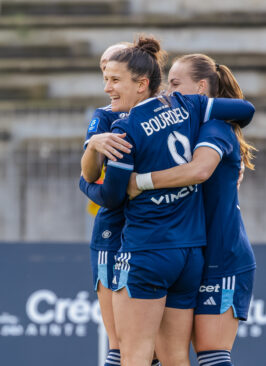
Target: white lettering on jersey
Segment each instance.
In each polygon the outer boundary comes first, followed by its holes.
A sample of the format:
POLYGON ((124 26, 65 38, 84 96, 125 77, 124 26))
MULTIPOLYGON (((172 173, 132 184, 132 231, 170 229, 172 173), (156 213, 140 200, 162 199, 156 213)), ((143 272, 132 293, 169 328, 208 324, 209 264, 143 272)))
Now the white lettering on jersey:
POLYGON ((167 144, 168 142, 168 147, 171 154, 175 162, 179 165, 181 165, 189 162, 192 160, 192 156, 191 152, 190 143, 189 139, 184 135, 183 135, 176 131, 173 131, 173 132, 169 134, 167 144), (182 157, 177 151, 176 147, 176 143, 177 141, 181 143, 183 147, 184 151, 184 153, 182 157))
POLYGON ((172 203, 186 196, 192 192, 194 191, 197 186, 198 185, 193 186, 184 187, 176 194, 172 193, 163 195, 160 196, 159 199, 154 197, 151 198, 151 201, 157 205, 159 205, 162 203, 172 203))
POLYGON ((177 108, 167 111, 160 113, 159 115, 152 118, 145 122, 142 122, 141 125, 145 132, 147 136, 151 136, 154 132, 158 132, 162 129, 164 129, 168 126, 170 126, 174 124, 180 123, 189 118, 189 114, 182 106, 181 108, 177 108))

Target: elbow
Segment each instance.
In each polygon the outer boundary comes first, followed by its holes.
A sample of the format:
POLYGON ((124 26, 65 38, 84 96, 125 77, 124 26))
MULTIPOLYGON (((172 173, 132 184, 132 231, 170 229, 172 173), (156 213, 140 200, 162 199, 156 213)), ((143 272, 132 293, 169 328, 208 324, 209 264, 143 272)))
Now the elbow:
POLYGON ((83 170, 82 168, 81 175, 85 180, 88 183, 93 183, 97 181, 100 177, 101 176, 101 172, 99 172, 96 174, 91 173, 91 175, 87 170, 83 170))
POLYGON ((247 119, 250 120, 252 120, 253 117, 255 112, 255 108, 253 104, 247 101, 246 102, 246 103, 248 107, 248 115, 247 119))
POLYGON ((87 183, 94 183, 98 178, 95 179, 95 177, 93 177, 86 173, 82 172, 82 176, 83 176, 87 183))
POLYGON ((249 102, 247 102, 249 106, 250 112, 250 117, 252 118, 255 112, 255 108, 253 104, 249 102))
POLYGON ((97 170, 97 174, 96 171, 94 171, 90 172, 91 168, 90 170, 88 166, 86 163, 86 161, 83 156, 81 160, 81 169, 82 175, 87 182, 90 183, 94 183, 98 178, 99 180, 100 174, 101 176, 101 171, 97 170))
POLYGON ((253 117, 255 112, 255 108, 253 104, 249 102, 247 103, 249 103, 250 111, 249 120, 251 121, 253 117))
POLYGON ((248 110, 246 119, 244 120, 239 123, 241 128, 246 127, 251 121, 253 117, 255 112, 255 108, 253 104, 247 101, 246 100, 247 107, 248 105, 248 110))
POLYGON ((208 169, 204 168, 198 168, 200 169, 195 169, 194 174, 194 184, 200 184, 204 182, 210 178, 211 174, 211 173, 208 169))

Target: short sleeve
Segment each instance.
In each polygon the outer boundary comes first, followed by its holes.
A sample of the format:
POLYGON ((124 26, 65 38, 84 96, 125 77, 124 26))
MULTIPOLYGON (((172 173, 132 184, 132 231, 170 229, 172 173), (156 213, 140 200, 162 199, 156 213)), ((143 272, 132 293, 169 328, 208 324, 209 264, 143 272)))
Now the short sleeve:
POLYGON ((234 140, 233 136, 234 133, 230 124, 223 121, 215 120, 210 120, 201 126, 199 135, 194 151, 200 147, 208 147, 213 149, 217 151, 221 159, 225 156, 227 156, 231 154, 233 150, 234 146, 234 140))
POLYGON ((90 139, 93 135, 108 132, 110 131, 110 126, 112 121, 110 121, 110 117, 104 110, 100 109, 96 109, 88 124, 88 126, 85 140, 83 148, 86 149, 88 143, 90 139))

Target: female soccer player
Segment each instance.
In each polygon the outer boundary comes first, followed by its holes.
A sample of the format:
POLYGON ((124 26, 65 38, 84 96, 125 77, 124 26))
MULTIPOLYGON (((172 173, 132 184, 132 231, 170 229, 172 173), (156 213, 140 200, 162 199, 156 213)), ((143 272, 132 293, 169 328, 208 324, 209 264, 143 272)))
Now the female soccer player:
MULTIPOLYGON (((178 351, 174 355, 166 353, 166 345, 173 341, 187 353, 192 324, 193 307, 195 307, 195 297, 200 281, 203 262, 201 247, 205 245, 205 226, 200 189, 191 186, 180 189, 168 189, 151 192, 144 192, 139 199, 127 202, 125 209, 126 222, 122 235, 122 245, 117 256, 113 280, 113 303, 116 328, 120 343, 122 365, 130 366, 137 365, 150 366, 158 328, 164 336, 159 337, 161 344, 159 357, 165 366, 177 364, 189 365, 188 357, 181 360, 177 358, 178 351), (165 305, 177 311, 178 326, 174 337, 165 331, 168 319, 162 319, 165 305)), ((102 186, 91 184, 88 193, 95 203, 114 209, 124 203, 126 196, 126 189, 132 169, 142 172, 150 171, 156 167, 172 167, 179 161, 183 161, 183 153, 188 160, 191 156, 190 146, 194 144, 198 134, 200 122, 211 117, 249 120, 255 112, 251 104, 236 100, 215 100, 197 96, 183 97, 178 93, 168 99, 155 97, 161 82, 161 72, 158 60, 160 56, 160 47, 158 42, 151 38, 140 38, 134 48, 124 50, 112 56, 105 69, 106 91, 110 96, 113 111, 131 111, 128 118, 116 121, 113 125, 113 132, 127 132, 127 139, 132 145, 131 153, 116 162, 108 161, 106 176, 102 186), (180 148, 185 150, 181 155, 180 148)), ((176 326, 176 318, 170 321, 176 326)))
MULTIPOLYGON (((247 168, 255 169, 251 161, 253 148, 246 143, 238 126, 218 121, 209 121, 201 127, 199 137, 195 146, 192 162, 161 172, 153 172, 151 176, 153 188, 178 187, 206 182, 203 185, 204 202, 206 217, 207 239, 203 280, 200 287, 197 305, 195 313, 194 345, 200 365, 228 366, 232 364, 230 353, 236 336, 239 319, 246 321, 252 292, 255 264, 255 260, 253 252, 245 231, 241 216, 237 192, 237 182, 241 161, 241 157, 247 168)), ((209 56, 198 54, 183 56, 175 61, 169 73, 169 92, 178 91, 184 94, 193 93, 205 94, 214 97, 243 98, 242 92, 230 70, 225 65, 217 65, 209 56)), ((132 177, 129 193, 135 197, 136 180, 132 177)), ((137 182, 143 182, 143 177, 137 175, 137 182)), ((146 189, 152 189, 151 185, 146 185, 146 189)))
MULTIPOLYGON (((107 332, 109 343, 109 351, 105 362, 105 366, 115 365, 120 366, 120 355, 119 346, 116 334, 113 314, 111 285, 116 254, 121 245, 120 235, 125 221, 123 210, 120 208, 112 210, 104 208, 100 208, 96 216, 93 230, 92 239, 90 243, 91 251, 91 258, 94 287, 97 292, 103 321, 107 332)), ((96 109, 89 124, 84 145, 85 150, 82 161, 83 174, 80 179, 80 188, 85 194, 88 187, 88 182, 93 182, 97 180, 101 174, 104 157, 115 159, 115 156, 122 158, 121 152, 129 153, 131 145, 124 139, 125 134, 116 134, 110 133, 111 125, 116 119, 123 118, 128 114, 124 113, 112 112, 111 106, 96 109)), ((104 69, 111 55, 117 51, 133 45, 128 42, 121 42, 106 49, 101 58, 100 66, 103 73, 104 69)), ((155 355, 151 366, 161 366, 155 355)))
MULTIPOLYGON (((97 293, 103 320, 107 332, 109 343, 109 350, 105 364, 105 366, 116 365, 120 365, 120 354, 118 341, 116 335, 113 315, 111 283, 113 275, 114 257, 121 245, 120 237, 122 228, 124 225, 124 216, 123 209, 119 209, 111 211, 105 208, 100 208, 96 216, 90 245, 91 247, 91 258, 94 287, 97 293)), ((88 181, 96 181, 101 174, 104 159, 104 155, 108 157, 110 151, 115 147, 121 149, 117 156, 121 156, 121 152, 129 152, 131 147, 127 141, 120 138, 126 135, 118 135, 109 133, 112 124, 116 119, 125 117, 123 113, 112 112, 111 106, 96 109, 88 126, 86 138, 84 145, 85 152, 82 159, 83 165, 83 174, 88 181)), ((117 51, 132 45, 128 43, 119 43, 108 48, 103 54, 100 61, 100 66, 103 73, 110 56, 117 51)), ((88 184, 81 175, 80 182, 81 189, 85 190, 88 184)))

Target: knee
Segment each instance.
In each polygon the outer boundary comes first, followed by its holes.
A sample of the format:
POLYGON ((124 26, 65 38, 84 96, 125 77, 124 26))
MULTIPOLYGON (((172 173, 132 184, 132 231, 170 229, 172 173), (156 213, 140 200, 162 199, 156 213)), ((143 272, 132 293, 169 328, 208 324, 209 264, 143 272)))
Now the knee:
POLYGON ((177 366, 175 365, 182 366, 190 366, 189 355, 189 353, 187 352, 177 352, 170 354, 159 357, 161 362, 164 366, 177 366))
POLYGON ((224 340, 217 339, 213 338, 215 339, 201 339, 193 342, 193 346, 196 353, 208 350, 225 349, 230 350, 231 352, 232 346, 231 342, 224 340))
POLYGON ((125 352, 123 353, 122 351, 121 356, 121 366, 150 366, 152 361, 144 356, 142 356, 135 354, 125 352))

